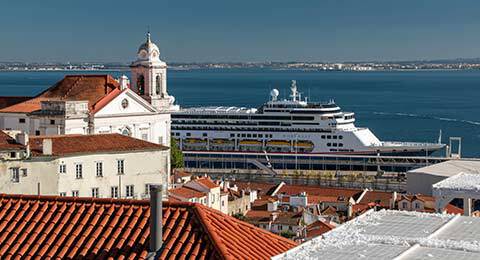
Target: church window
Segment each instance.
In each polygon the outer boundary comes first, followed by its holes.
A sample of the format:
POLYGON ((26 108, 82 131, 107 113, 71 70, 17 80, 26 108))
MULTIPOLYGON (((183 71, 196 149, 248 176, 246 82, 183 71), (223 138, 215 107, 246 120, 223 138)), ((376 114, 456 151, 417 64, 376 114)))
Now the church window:
POLYGON ((144 95, 145 93, 145 80, 143 75, 139 75, 139 77, 137 79, 137 84, 138 94, 140 95, 144 95))
POLYGON ((157 75, 156 78, 156 94, 159 95, 160 95, 161 91, 161 86, 162 80, 160 75, 157 75))
POLYGON ((122 135, 129 136, 131 135, 130 129, 127 127, 125 127, 121 132, 122 135))
POLYGON ((123 109, 124 107, 124 109, 128 107, 129 103, 127 99, 123 99, 121 103, 122 107, 123 109))

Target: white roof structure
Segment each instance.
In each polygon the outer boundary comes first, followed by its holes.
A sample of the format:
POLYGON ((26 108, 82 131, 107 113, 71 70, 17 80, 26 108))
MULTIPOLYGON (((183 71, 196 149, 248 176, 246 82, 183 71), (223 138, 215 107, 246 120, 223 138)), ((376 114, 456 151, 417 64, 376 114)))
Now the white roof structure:
POLYGON ((422 173, 431 175, 442 176, 448 177, 453 176, 462 172, 467 173, 480 173, 480 160, 449 160, 447 161, 420 168, 409 171, 415 173, 422 173))
POLYGON ((478 194, 480 193, 480 174, 462 173, 453 176, 448 178, 433 185, 433 192, 437 191, 462 192, 474 192, 478 194))
POLYGON ((276 260, 285 259, 330 259, 334 260, 349 259, 454 259, 459 260, 480 259, 480 218, 467 217, 458 215, 436 214, 401 211, 384 210, 382 211, 370 211, 323 235, 298 246, 282 254, 271 258, 276 260))
POLYGON ((432 190, 433 194, 436 199, 436 205, 437 211, 442 208, 455 198, 462 198, 464 201, 464 215, 469 216, 471 215, 472 205, 472 199, 480 200, 480 174, 465 173, 461 173, 454 176, 445 179, 439 182, 432 185, 432 190))

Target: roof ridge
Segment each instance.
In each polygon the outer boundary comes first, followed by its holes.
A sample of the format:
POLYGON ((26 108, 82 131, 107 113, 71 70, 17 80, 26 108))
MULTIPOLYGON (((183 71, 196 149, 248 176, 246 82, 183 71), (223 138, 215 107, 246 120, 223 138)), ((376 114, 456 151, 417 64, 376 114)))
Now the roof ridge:
POLYGON ((84 78, 82 77, 84 76, 80 75, 67 91, 65 93, 63 97, 66 98, 68 95, 72 90, 78 83, 78 82, 84 78))
POLYGON ((204 231, 210 239, 213 245, 217 250, 221 252, 220 257, 220 258, 227 259, 231 259, 230 255, 228 251, 221 241, 221 237, 220 239, 216 234, 210 231, 217 228, 212 227, 208 221, 206 214, 203 210, 204 210, 203 205, 199 204, 195 204, 193 208, 194 213, 199 219, 204 231))
POLYGON ((148 200, 121 199, 105 198, 81 197, 60 196, 52 195, 41 195, 19 194, 12 194, 0 193, 0 199, 9 199, 32 200, 48 201, 69 202, 89 202, 102 204, 105 203, 120 205, 126 204, 131 205, 146 205, 144 206, 150 205, 148 200))

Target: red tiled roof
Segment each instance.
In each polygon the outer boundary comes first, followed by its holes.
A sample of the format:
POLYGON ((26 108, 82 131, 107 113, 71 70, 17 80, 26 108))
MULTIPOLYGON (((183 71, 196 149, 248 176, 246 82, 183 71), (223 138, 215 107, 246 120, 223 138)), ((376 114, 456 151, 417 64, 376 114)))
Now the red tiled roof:
POLYGON ((192 175, 192 173, 190 173, 183 171, 175 171, 174 175, 175 175, 176 178, 189 177, 193 176, 192 175))
POLYGON ((33 97, 19 96, 0 96, 0 109, 7 107, 23 102, 32 98, 33 97))
POLYGON ((188 187, 178 187, 180 188, 171 189, 169 190, 169 194, 173 196, 189 199, 194 198, 201 198, 206 196, 206 194, 202 192, 197 191, 188 187))
POLYGON ((261 196, 265 195, 272 189, 278 185, 279 184, 275 184, 256 182, 245 182, 235 181, 237 182, 232 182, 237 186, 239 190, 246 190, 251 189, 249 190, 254 190, 258 191, 258 195, 261 196))
POLYGON ((346 198, 352 197, 356 194, 362 190, 354 189, 347 189, 324 187, 307 186, 295 185, 285 185, 279 189, 278 194, 283 193, 289 195, 294 195, 302 193, 300 192, 305 192, 309 195, 328 196, 333 196, 338 197, 342 196, 346 198))
POLYGON ((265 210, 249 210, 245 215, 245 216, 249 221, 256 222, 266 222, 270 221, 270 218, 272 214, 277 213, 265 210))
POLYGON ((323 202, 337 203, 338 202, 342 203, 346 203, 349 201, 344 198, 346 197, 328 196, 322 196, 310 195, 306 198, 308 199, 308 204, 319 204, 323 202))
POLYGON ((100 101, 114 91, 119 89, 119 83, 109 75, 67 75, 59 82, 33 98, 17 104, 0 109, 0 112, 11 113, 28 113, 42 109, 41 108, 41 101, 53 100, 76 101, 88 101, 89 110, 93 111, 96 103, 100 101))
POLYGON ((218 185, 214 183, 211 179, 207 178, 200 178, 192 181, 195 182, 196 182, 201 185, 209 189, 211 189, 219 187, 218 185))
POLYGON ((122 93, 126 91, 128 89, 122 90, 118 89, 120 88, 115 88, 108 94, 107 95, 92 106, 92 113, 94 114, 96 113, 106 106, 107 104, 118 96, 122 93))
POLYGON ((446 204, 448 205, 444 208, 447 213, 452 214, 460 214, 462 215, 464 213, 463 209, 462 209, 451 204, 446 204))
POLYGON ((385 208, 390 208, 390 203, 393 197, 391 192, 375 191, 367 191, 359 203, 367 204, 371 202, 374 202, 381 206, 385 208))
POLYGON ((157 144, 119 134, 96 134, 94 135, 69 135, 47 136, 31 136, 29 142, 33 156, 42 156, 43 142, 44 139, 52 139, 53 156, 80 154, 91 153, 131 151, 156 150, 163 150, 168 149, 167 147, 157 144))
MULTIPOLYGON (((149 201, 141 200, 125 200, 25 195, 12 195, 0 194, 0 258, 37 258, 102 259, 147 259, 150 231, 149 226, 150 210, 149 201)), ((297 245, 293 242, 199 204, 178 202, 163 202, 163 243, 159 259, 175 259, 179 258, 196 259, 268 259, 297 245)))
POLYGON ((20 150, 25 149, 25 146, 16 142, 16 140, 6 133, 0 130, 0 150, 20 150))
POLYGON ((327 207, 323 210, 321 212, 322 215, 335 215, 337 214, 337 210, 336 208, 332 206, 329 206, 327 207))
POLYGON ((307 226, 306 229, 307 234, 306 235, 307 238, 311 238, 319 236, 335 228, 336 227, 326 222, 319 220, 307 226))

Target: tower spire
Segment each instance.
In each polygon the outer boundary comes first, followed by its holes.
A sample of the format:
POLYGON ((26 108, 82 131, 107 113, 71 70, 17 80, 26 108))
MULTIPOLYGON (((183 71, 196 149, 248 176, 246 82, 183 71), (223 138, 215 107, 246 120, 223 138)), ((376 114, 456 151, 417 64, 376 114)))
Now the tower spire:
POLYGON ((147 42, 150 43, 151 41, 150 31, 148 27, 147 34, 147 42))

